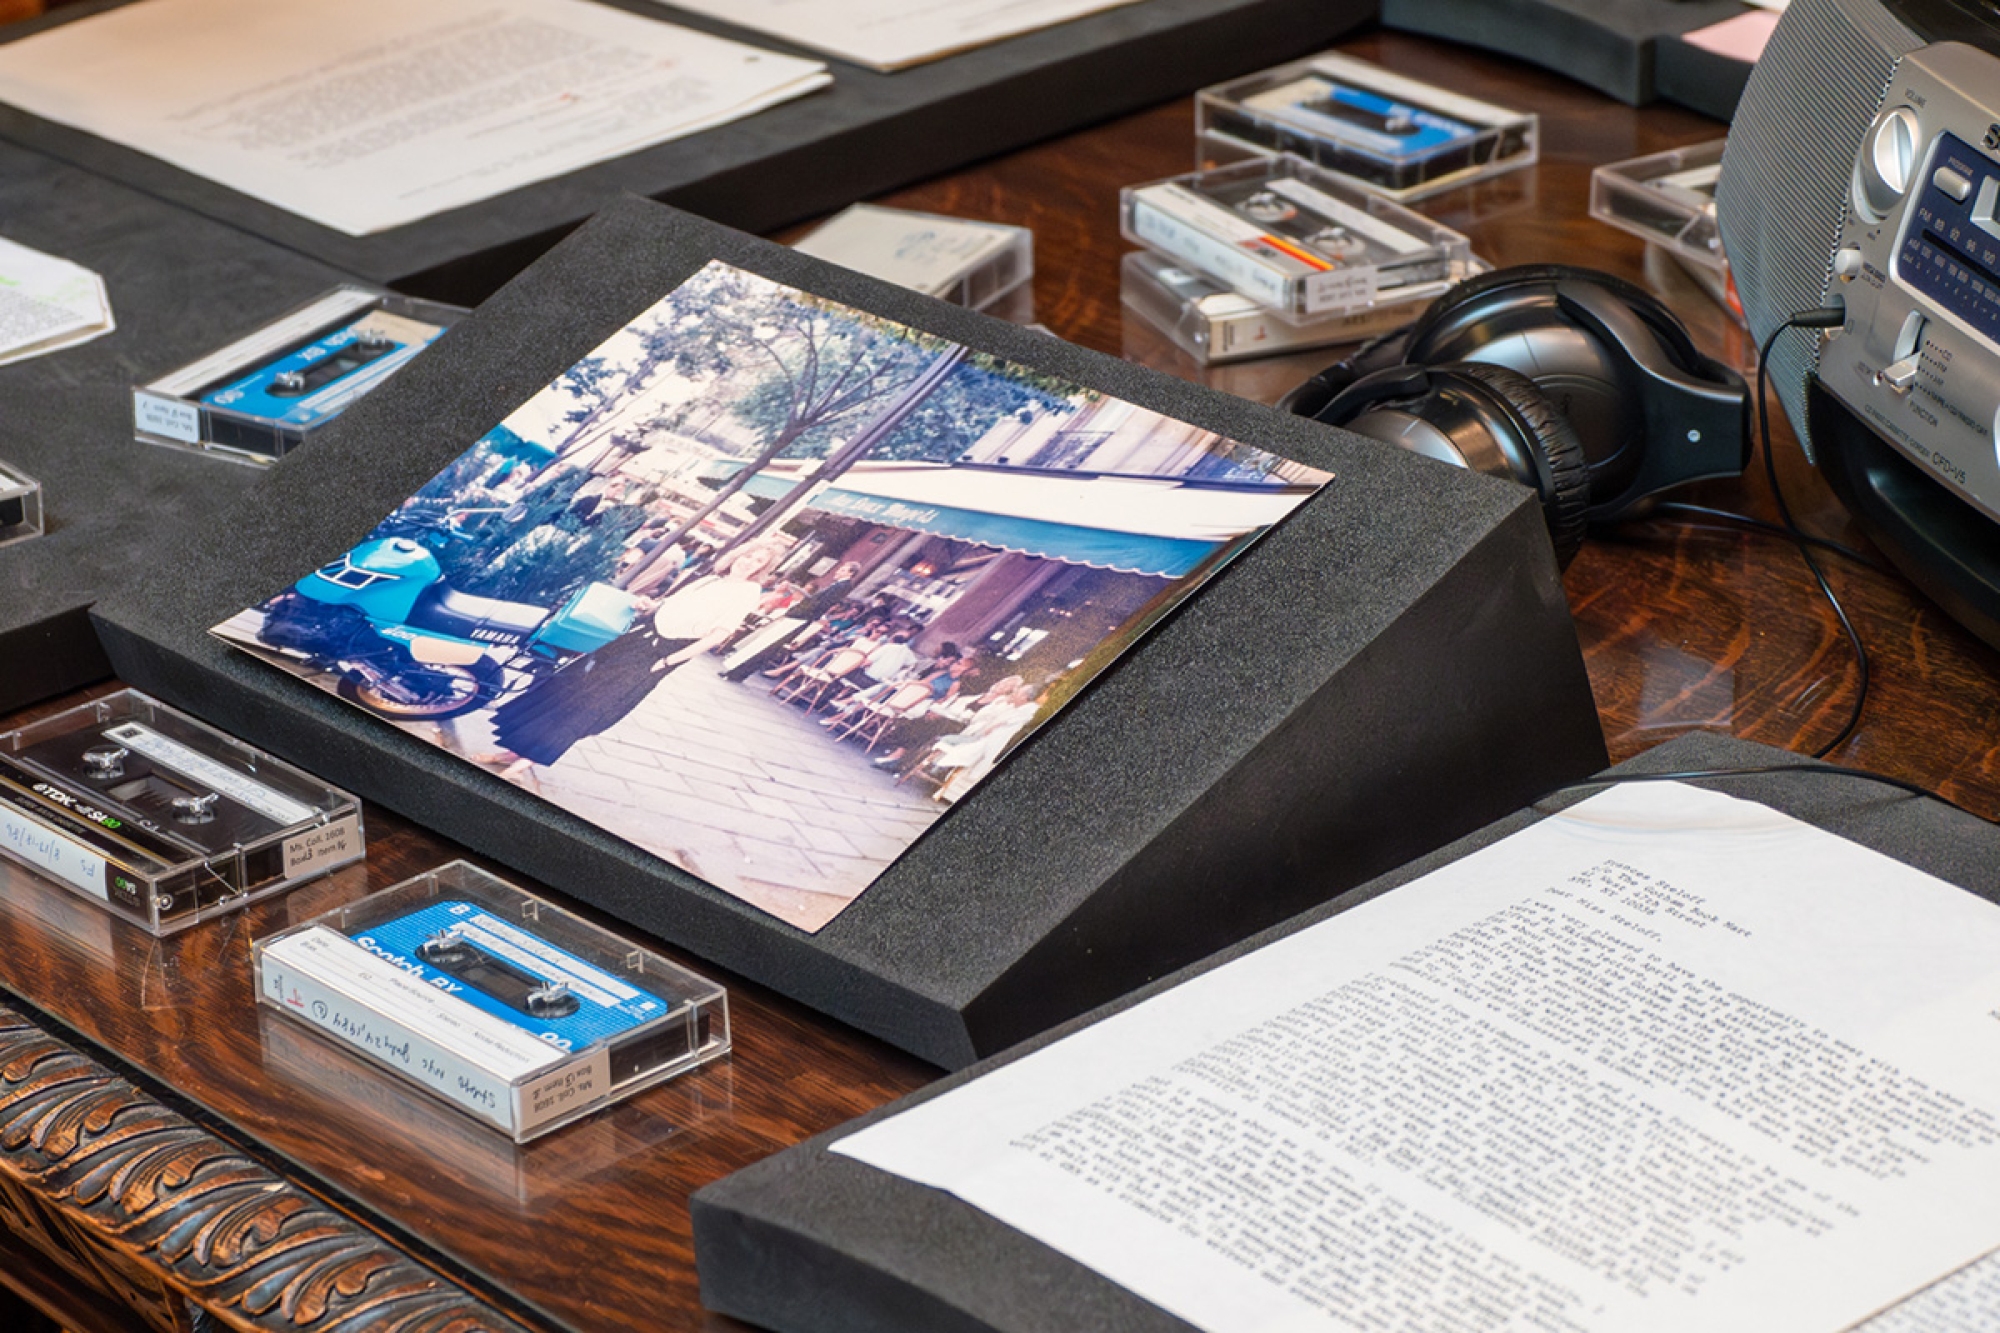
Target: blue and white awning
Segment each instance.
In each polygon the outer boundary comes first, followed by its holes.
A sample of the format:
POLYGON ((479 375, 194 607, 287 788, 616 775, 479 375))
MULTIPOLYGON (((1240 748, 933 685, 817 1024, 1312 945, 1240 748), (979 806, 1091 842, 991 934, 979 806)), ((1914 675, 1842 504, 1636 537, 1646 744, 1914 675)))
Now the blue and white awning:
MULTIPOLYGON (((1187 482, 1173 478, 908 463, 863 462, 811 495, 810 509, 1091 567, 1171 578, 1188 574, 1222 546, 1276 523, 1300 503, 1312 487, 1187 482)), ((782 499, 809 473, 816 460, 783 460, 763 468, 743 489, 761 498, 782 499)), ((733 477, 744 464, 718 459, 708 470, 710 476, 733 477)))

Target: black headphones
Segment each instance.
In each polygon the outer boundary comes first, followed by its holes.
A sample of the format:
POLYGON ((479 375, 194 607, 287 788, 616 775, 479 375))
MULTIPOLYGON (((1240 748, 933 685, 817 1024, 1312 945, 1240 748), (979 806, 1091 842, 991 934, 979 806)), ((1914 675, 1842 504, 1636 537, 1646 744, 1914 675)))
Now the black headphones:
POLYGON ((1280 407, 1468 468, 1510 478, 1538 490, 1561 563, 1573 556, 1588 524, 1623 518, 1654 493, 1687 482, 1741 473, 1749 458, 1748 395, 1743 379, 1730 368, 1699 353, 1681 322, 1650 293, 1608 274, 1558 264, 1502 269, 1466 280, 1436 299, 1405 332, 1373 342, 1290 391, 1280 407))

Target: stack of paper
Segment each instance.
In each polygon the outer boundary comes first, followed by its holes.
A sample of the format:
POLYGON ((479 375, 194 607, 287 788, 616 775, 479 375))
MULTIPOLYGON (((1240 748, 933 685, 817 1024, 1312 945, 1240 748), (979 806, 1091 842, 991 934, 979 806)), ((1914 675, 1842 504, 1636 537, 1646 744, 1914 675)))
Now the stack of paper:
POLYGON ((305 0, 149 0, 64 24, 0 47, 0 101, 133 148, 349 235, 368 235, 745 116, 830 83, 822 64, 760 50, 583 0, 354 0, 332 7, 305 0))
POLYGON ((111 331, 115 325, 103 281, 94 271, 0 238, 0 366, 85 342, 111 331))
POLYGON ((1288 936, 838 1142, 832 1151, 955 1194, 1209 1333, 1560 1331, 1564 1333, 1971 1333, 1996 1327, 2000 1249, 2000 910, 1967 892, 1763 806, 1675 785, 1609 791, 1372 901, 1288 936))

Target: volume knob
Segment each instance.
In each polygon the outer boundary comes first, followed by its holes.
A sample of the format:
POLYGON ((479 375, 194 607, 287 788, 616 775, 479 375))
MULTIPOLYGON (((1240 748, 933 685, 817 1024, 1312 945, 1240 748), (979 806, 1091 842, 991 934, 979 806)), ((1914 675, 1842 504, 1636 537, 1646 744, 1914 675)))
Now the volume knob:
POLYGON ((1909 189, 1916 172, 1921 129, 1916 113, 1906 105, 1881 112, 1864 136, 1857 166, 1858 202, 1871 219, 1879 221, 1898 205, 1909 189))

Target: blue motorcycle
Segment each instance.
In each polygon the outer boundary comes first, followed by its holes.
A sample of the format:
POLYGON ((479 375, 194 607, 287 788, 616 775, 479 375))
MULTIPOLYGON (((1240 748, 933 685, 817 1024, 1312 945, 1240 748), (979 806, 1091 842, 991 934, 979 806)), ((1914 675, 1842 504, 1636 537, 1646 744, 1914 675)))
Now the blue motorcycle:
POLYGON ((589 583, 556 609, 466 594, 446 586, 437 556, 424 543, 402 535, 374 538, 303 578, 268 607, 260 639, 338 676, 340 696, 391 721, 446 719, 489 704, 621 635, 636 618, 635 596, 606 583, 589 583))

